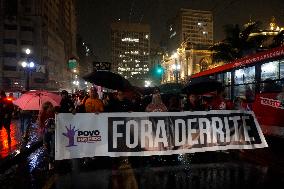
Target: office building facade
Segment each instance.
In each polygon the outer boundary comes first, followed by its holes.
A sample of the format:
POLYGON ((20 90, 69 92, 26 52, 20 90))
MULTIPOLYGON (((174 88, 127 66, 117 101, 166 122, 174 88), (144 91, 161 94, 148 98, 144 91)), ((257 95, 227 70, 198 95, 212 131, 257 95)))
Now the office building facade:
POLYGON ((5 90, 14 91, 18 91, 25 90, 27 83, 27 77, 30 89, 50 89, 54 90, 65 89, 72 87, 71 81, 73 76, 71 71, 68 70, 67 63, 69 58, 76 56, 76 21, 75 0, 51 0, 47 1, 43 0, 0 0, 0 38, 2 39, 0 43, 0 87, 5 90), (36 66, 32 69, 22 68, 22 62, 33 62, 36 66), (27 49, 31 50, 29 54, 25 53, 27 49))
POLYGON ((182 8, 178 13, 176 17, 172 19, 169 23, 168 30, 169 35, 168 44, 168 48, 170 54, 182 45, 180 44, 185 43, 190 44, 191 46, 199 48, 207 48, 213 44, 213 15, 211 11, 198 10, 186 9, 182 8))
POLYGON ((147 79, 147 75, 151 67, 149 59, 150 53, 150 29, 149 25, 144 24, 126 23, 121 23, 112 23, 111 25, 112 61, 112 71, 113 71, 121 75, 130 81, 133 85, 140 86, 144 86, 145 79, 147 79))

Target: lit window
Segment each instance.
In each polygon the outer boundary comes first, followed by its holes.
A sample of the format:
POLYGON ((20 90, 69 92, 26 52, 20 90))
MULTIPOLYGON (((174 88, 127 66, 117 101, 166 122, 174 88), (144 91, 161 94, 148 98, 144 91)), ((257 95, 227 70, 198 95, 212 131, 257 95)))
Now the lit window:
POLYGON ((243 84, 244 72, 244 70, 243 69, 239 69, 235 71, 235 84, 243 84))
POLYGON ((148 39, 149 37, 149 35, 145 35, 145 38, 148 39))
POLYGON ((171 39, 173 37, 177 34, 175 30, 170 36, 171 39))
POLYGON ((282 60, 280 60, 280 66, 279 64, 280 68, 280 79, 283 79, 284 77, 284 59, 282 60))
POLYGON ((135 38, 124 38, 122 39, 121 40, 121 41, 126 42, 139 42, 139 39, 135 38))
POLYGON ((278 61, 274 61, 272 62, 266 63, 262 65, 261 66, 261 80, 264 81, 267 79, 272 79, 272 80, 276 79, 280 79, 278 78, 279 74, 279 66, 278 61))

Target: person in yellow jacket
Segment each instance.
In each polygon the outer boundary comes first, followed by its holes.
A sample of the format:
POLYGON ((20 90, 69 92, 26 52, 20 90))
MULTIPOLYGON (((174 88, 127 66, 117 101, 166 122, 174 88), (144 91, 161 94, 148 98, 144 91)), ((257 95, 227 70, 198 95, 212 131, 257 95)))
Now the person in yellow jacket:
POLYGON ((98 97, 98 95, 96 90, 93 86, 90 90, 90 97, 86 100, 85 105, 86 113, 97 113, 102 112, 104 111, 104 107, 103 103, 98 97))

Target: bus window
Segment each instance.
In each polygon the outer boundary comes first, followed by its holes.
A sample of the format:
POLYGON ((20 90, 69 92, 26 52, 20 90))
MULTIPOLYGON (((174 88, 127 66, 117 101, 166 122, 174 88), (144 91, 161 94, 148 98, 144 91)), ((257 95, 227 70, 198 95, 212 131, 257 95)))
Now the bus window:
POLYGON ((224 84, 227 85, 231 85, 231 72, 228 72, 224 73, 224 84))
POLYGON ((254 83, 255 81, 255 66, 251 66, 253 67, 248 67, 244 69, 244 83, 254 83))
POLYGON ((224 94, 225 92, 226 99, 232 99, 231 96, 231 86, 227 86, 229 87, 225 87, 224 94))
POLYGON ((252 102, 254 100, 255 92, 255 84, 248 84, 246 85, 242 85, 234 86, 234 97, 242 97, 246 98, 247 101, 252 102))
POLYGON ((284 77, 284 59, 283 59, 281 60, 280 61, 280 65, 279 63, 280 69, 280 79, 283 79, 284 77))
POLYGON ((235 81, 234 79, 235 84, 243 84, 244 82, 244 69, 237 69, 239 70, 235 70, 235 81))
POLYGON ((219 81, 219 82, 223 83, 224 75, 223 73, 219 73, 221 74, 217 74, 217 81, 219 81))
POLYGON ((279 79, 279 63, 278 61, 274 61, 272 62, 266 63, 261 65, 261 81, 264 81, 268 79, 275 80, 275 79, 279 79))
POLYGON ((267 79, 264 81, 265 82, 261 84, 261 92, 268 93, 280 92, 281 90, 281 82, 279 81, 275 81, 271 79, 267 79))
POLYGON ((215 79, 215 76, 214 75, 210 75, 209 78, 211 79, 215 79))

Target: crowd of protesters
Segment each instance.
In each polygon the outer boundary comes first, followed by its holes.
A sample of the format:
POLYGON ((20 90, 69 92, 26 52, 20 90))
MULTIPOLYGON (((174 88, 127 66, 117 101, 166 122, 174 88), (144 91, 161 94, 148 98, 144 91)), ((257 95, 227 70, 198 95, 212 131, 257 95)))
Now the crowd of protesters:
MULTIPOLYGON (((161 94, 159 88, 154 88, 154 89, 151 95, 134 95, 130 96, 126 93, 122 91, 118 91, 114 93, 106 93, 102 94, 100 99, 96 87, 92 87, 89 91, 79 91, 74 94, 70 94, 64 90, 61 93, 62 100, 59 107, 55 107, 49 102, 45 102, 38 114, 37 122, 39 127, 39 131, 43 139, 44 145, 46 148, 50 157, 50 167, 53 167, 55 146, 54 139, 55 124, 54 119, 56 113, 94 113, 98 114, 102 112, 169 112, 192 111, 225 110, 236 109, 250 110, 250 105, 245 99, 238 97, 234 101, 226 100, 223 89, 214 92, 208 95, 187 94, 186 98, 180 94, 169 95, 161 94)), ((0 101, 0 129, 2 129, 2 125, 6 130, 8 135, 8 141, 11 141, 10 132, 10 127, 12 115, 15 109, 11 100, 6 95, 4 91, 2 91, 0 101)), ((19 116, 21 123, 20 129, 24 140, 28 137, 27 133, 28 127, 31 123, 33 113, 25 110, 19 110, 19 116)))
POLYGON ((170 95, 162 95, 158 87, 153 90, 153 94, 143 97, 139 96, 129 97, 122 91, 118 91, 115 93, 104 93, 100 99, 95 87, 92 87, 88 93, 85 91, 80 91, 70 96, 66 90, 61 92, 62 99, 59 107, 53 107, 51 103, 44 103, 39 115, 39 125, 40 129, 43 133, 43 141, 50 155, 50 159, 54 160, 54 136, 51 136, 55 129, 46 129, 54 126, 54 122, 50 122, 50 118, 54 118, 56 113, 94 113, 98 114, 102 112, 168 112, 191 111, 197 111, 241 109, 245 109, 245 101, 242 99, 238 99, 233 102, 225 99, 224 90, 217 90, 214 96, 212 93, 210 97, 201 95, 192 94, 188 94, 186 99, 183 99, 180 94, 170 95))

